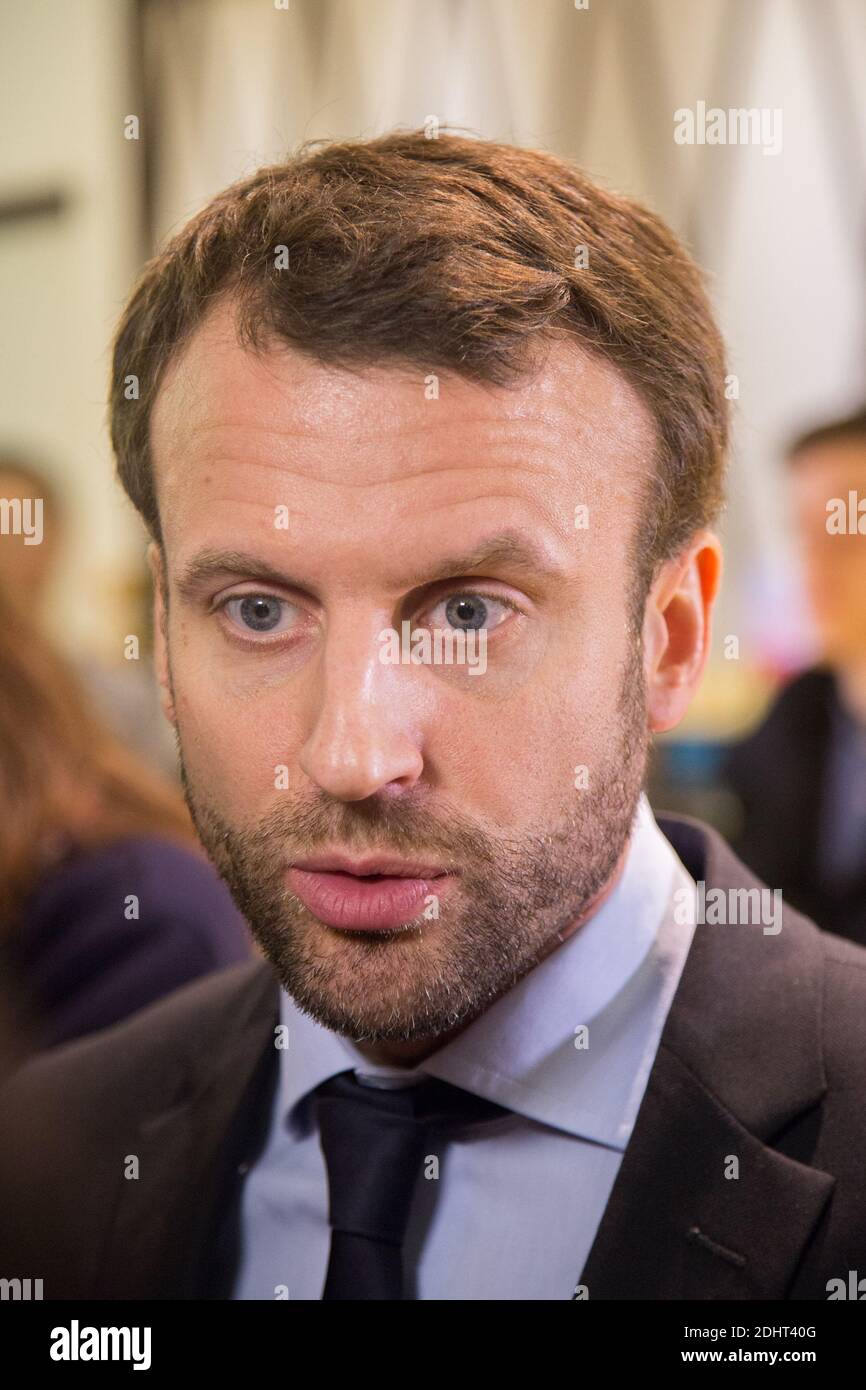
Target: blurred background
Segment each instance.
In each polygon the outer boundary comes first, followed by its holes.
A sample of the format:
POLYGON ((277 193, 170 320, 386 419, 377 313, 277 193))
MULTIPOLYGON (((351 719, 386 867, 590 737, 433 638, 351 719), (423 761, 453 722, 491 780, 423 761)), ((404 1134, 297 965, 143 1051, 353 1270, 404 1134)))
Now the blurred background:
POLYGON ((652 776, 655 800, 702 815, 733 836, 741 810, 720 772, 729 745, 758 727, 781 687, 822 655, 807 596, 785 456, 789 441, 803 430, 858 409, 866 396, 866 10, 862 0, 374 0, 6 0, 2 6, 0 220, 3 313, 0 436, 7 498, 17 477, 42 479, 46 508, 45 551, 27 582, 50 639, 68 655, 114 730, 170 775, 174 752, 153 698, 143 530, 115 482, 106 431, 107 345, 141 263, 218 189, 310 138, 360 137, 435 121, 483 136, 534 146, 574 159, 601 181, 643 199, 679 232, 703 267, 729 347, 736 428, 724 531, 727 565, 708 678, 686 723, 662 743, 652 776), (781 147, 676 143, 674 112, 702 103, 719 108, 754 107, 782 112, 781 147))

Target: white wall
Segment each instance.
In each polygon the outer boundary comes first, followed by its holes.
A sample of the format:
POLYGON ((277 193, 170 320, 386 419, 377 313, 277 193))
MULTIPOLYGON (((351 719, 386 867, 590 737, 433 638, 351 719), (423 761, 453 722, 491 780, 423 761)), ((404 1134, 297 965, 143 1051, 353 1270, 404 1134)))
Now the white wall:
POLYGON ((9 223, 0 228, 0 353, 0 439, 28 447, 54 476, 69 509, 70 541, 51 608, 54 629, 72 650, 94 649, 116 660, 130 610, 125 586, 142 550, 141 533, 113 480, 105 423, 108 342, 135 269, 138 240, 135 207, 138 150, 123 138, 122 121, 131 99, 127 0, 29 0, 2 8, 0 121, 4 134, 0 194, 5 199, 57 189, 69 194, 70 210, 60 218, 9 223))

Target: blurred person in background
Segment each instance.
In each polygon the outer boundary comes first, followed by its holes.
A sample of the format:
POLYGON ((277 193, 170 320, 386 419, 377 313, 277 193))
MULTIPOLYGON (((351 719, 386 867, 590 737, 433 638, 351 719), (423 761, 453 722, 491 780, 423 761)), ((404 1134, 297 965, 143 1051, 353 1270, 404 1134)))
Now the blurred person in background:
POLYGON ((0 499, 5 499, 9 506, 40 503, 38 541, 15 532, 11 527, 3 534, 0 546, 0 585, 10 598, 17 596, 26 601, 32 612, 34 604, 41 612, 60 546, 60 505, 56 490, 45 472, 20 450, 5 446, 0 449, 0 499))
POLYGON ((247 959, 252 953, 248 932, 227 891, 200 850, 179 794, 161 774, 152 771, 103 727, 90 708, 75 676, 17 604, 0 592, 0 952, 3 981, 22 998, 22 1016, 15 1026, 27 1035, 24 1047, 33 1050, 61 1043, 115 1023, 199 975, 247 959))
MULTIPOLYGON (((0 581, 10 601, 25 605, 30 622, 38 621, 47 632, 47 610, 59 561, 65 545, 68 510, 45 468, 26 451, 7 445, 0 448, 0 498, 9 506, 30 506, 40 501, 38 545, 9 529, 0 543, 0 581)), ((121 741, 172 779, 176 777, 175 746, 161 712, 152 660, 142 651, 139 661, 110 664, 91 653, 65 653, 95 710, 121 741)), ((140 630, 148 624, 147 612, 150 604, 150 588, 143 566, 140 576, 130 577, 128 598, 132 611, 141 614, 140 630)))
POLYGON ((724 776, 742 804, 742 829, 734 844, 739 855, 766 882, 781 889, 786 900, 826 929, 866 944, 866 407, 851 416, 807 432, 792 443, 788 455, 796 525, 803 552, 806 582, 819 648, 819 662, 785 686, 762 725, 729 753, 724 776))

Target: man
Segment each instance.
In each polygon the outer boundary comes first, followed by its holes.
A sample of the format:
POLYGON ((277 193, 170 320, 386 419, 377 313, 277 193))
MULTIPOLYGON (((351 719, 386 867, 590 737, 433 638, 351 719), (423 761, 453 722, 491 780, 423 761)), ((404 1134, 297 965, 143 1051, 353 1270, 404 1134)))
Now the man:
POLYGON ((759 876, 781 886, 787 900, 826 929, 866 945, 866 409, 807 432, 791 444, 788 460, 796 526, 803 553, 806 584, 819 645, 820 664, 798 676, 783 689, 764 722, 728 755, 726 776, 742 805, 742 828, 735 845, 739 854, 759 876))
POLYGON ((694 264, 658 219, 549 155, 458 137, 402 134, 307 151, 222 193, 146 268, 116 335, 111 422, 122 482, 150 526, 165 709, 177 732, 187 796, 203 842, 229 884, 268 960, 221 976, 20 1074, 3 1104, 10 1188, 4 1265, 41 1271, 46 1297, 389 1299, 818 1298, 866 1252, 863 1188, 865 953, 825 936, 799 916, 744 907, 773 901, 712 832, 693 822, 655 822, 641 793, 649 737, 682 718, 705 666, 721 556, 711 525, 719 507, 727 436, 723 349, 694 264), (43 1131, 61 1116, 75 1155, 43 1131), (64 1195, 53 1180, 63 1151, 64 1195))

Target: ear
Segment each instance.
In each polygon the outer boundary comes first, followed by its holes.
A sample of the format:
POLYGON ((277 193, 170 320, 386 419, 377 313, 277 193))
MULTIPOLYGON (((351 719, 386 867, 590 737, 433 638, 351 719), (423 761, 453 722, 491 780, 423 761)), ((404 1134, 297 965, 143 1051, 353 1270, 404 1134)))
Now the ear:
POLYGON ((654 733, 674 728, 685 715, 700 682, 709 655, 712 610, 719 588, 722 569, 722 552, 719 540, 712 532, 702 531, 692 539, 687 549, 675 558, 664 563, 654 581, 646 602, 643 632, 649 727, 654 733))
POLYGON ((153 584, 154 665, 161 692, 161 703, 164 715, 172 725, 176 727, 176 717, 171 687, 168 655, 167 612, 167 581, 163 550, 157 542, 151 541, 146 553, 153 584))

